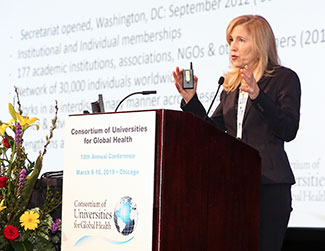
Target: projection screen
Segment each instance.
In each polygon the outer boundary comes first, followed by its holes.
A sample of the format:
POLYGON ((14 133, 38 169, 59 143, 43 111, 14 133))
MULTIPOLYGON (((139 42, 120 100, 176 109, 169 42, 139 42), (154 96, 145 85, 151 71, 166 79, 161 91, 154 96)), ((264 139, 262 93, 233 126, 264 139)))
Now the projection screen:
MULTIPOLYGON (((0 9, 0 24, 2 37, 0 51, 1 101, 0 120, 6 122, 11 119, 6 105, 15 101, 14 85, 18 88, 23 113, 39 119, 40 130, 27 130, 24 144, 30 158, 34 160, 45 143, 45 137, 49 132, 49 127, 54 114, 54 101, 57 100, 59 109, 57 127, 45 158, 43 172, 63 169, 63 132, 65 117, 71 114, 79 114, 86 110, 91 111, 90 103, 97 100, 99 94, 103 94, 105 112, 113 112, 119 101, 132 92, 148 90, 156 90, 158 94, 148 96, 134 95, 120 105, 119 111, 155 109, 167 109, 180 110, 179 105, 181 99, 173 84, 172 72, 176 66, 187 69, 192 61, 195 74, 199 77, 198 94, 204 106, 208 108, 216 91, 218 78, 229 69, 229 49, 226 41, 225 30, 230 20, 239 15, 246 14, 256 14, 264 16, 270 23, 275 33, 281 64, 294 70, 299 76, 302 86, 302 99, 300 128, 296 139, 285 146, 297 181, 293 188, 293 210, 290 222, 290 227, 325 227, 325 176, 324 165, 325 151, 323 127, 325 123, 324 116, 324 81, 325 35, 324 16, 325 2, 320 0, 303 1, 257 0, 214 0, 116 1, 95 0, 91 1, 46 1, 42 0, 18 1, 3 0, 0 9)), ((219 103, 217 98, 213 108, 219 103)))

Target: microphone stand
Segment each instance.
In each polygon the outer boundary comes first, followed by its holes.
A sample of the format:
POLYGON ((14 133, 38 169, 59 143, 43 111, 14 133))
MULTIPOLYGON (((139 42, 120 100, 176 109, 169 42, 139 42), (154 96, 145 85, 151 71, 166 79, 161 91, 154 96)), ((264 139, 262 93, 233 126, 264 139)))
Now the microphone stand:
POLYGON ((216 98, 218 94, 219 90, 222 85, 224 81, 224 77, 220 77, 218 82, 218 86, 217 91, 213 99, 207 112, 204 119, 205 121, 208 117, 208 115, 216 98))
POLYGON ((116 108, 114 112, 117 112, 118 109, 121 104, 128 98, 133 95, 139 94, 146 95, 155 94, 158 92, 154 90, 155 91, 149 91, 135 92, 128 95, 120 101, 116 108))

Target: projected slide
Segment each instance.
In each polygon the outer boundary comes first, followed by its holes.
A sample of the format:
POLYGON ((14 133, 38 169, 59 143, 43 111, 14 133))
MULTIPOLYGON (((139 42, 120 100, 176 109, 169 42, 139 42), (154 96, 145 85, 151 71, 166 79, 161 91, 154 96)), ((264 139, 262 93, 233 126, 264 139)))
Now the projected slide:
MULTIPOLYGON (((1 35, 0 58, 1 101, 0 118, 4 122, 10 119, 6 103, 13 102, 15 95, 14 86, 18 87, 23 113, 39 118, 40 131, 26 132, 25 147, 30 156, 35 155, 42 149, 54 112, 54 100, 58 100, 59 110, 57 128, 44 160, 44 172, 63 169, 64 127, 65 118, 70 114, 79 114, 85 111, 91 112, 91 102, 98 100, 98 95, 102 94, 106 112, 113 112, 121 100, 130 93, 139 91, 156 90, 157 95, 134 95, 129 98, 119 107, 119 111, 155 109, 167 109, 180 110, 179 106, 181 98, 173 84, 172 72, 176 66, 187 68, 193 63, 194 73, 199 77, 198 94, 204 106, 208 108, 216 91, 219 77, 228 70, 229 60, 229 49, 226 41, 225 30, 230 20, 239 15, 246 14, 258 14, 264 16, 270 23, 274 30, 281 63, 297 72, 302 84, 302 100, 300 129, 296 139, 285 146, 296 178, 296 183, 293 188, 293 211, 290 223, 291 227, 325 227, 325 172, 324 168, 325 148, 323 100, 325 96, 325 84, 323 79, 325 50, 324 1, 318 0, 307 1, 253 0, 217 0, 113 1, 96 0, 92 1, 60 0, 53 2, 40 0, 20 1, 3 0, 0 10, 0 25, 1 35)), ((219 103, 217 98, 213 108, 219 103)))

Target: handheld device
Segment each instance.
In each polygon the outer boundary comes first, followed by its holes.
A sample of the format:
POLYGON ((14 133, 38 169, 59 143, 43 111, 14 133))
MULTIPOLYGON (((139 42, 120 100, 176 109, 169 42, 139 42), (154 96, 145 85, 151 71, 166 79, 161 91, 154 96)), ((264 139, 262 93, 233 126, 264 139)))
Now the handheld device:
POLYGON ((192 62, 190 62, 190 69, 184 70, 183 73, 183 84, 182 82, 183 89, 193 89, 194 87, 194 73, 193 69, 192 62))

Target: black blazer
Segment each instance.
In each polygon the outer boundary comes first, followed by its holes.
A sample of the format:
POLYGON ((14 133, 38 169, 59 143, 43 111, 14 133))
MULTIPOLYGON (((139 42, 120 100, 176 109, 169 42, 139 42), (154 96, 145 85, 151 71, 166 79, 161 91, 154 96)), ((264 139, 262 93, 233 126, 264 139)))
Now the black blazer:
MULTIPOLYGON (((258 83, 260 90, 258 97, 253 101, 248 98, 243 122, 242 141, 253 147, 259 152, 262 162, 262 184, 268 184, 283 183, 294 184, 295 180, 284 148, 284 141, 289 142, 295 138, 299 126, 300 112, 300 101, 301 93, 300 80, 295 72, 285 67, 278 67, 274 72, 272 77, 262 77, 258 83)), ((236 138, 237 128, 237 108, 239 88, 238 91, 227 93, 223 90, 220 96, 220 103, 210 119, 215 126, 236 138)), ((206 113, 204 108, 198 99, 196 94, 187 104, 183 101, 180 107, 185 111, 190 111, 204 119, 206 113)))

